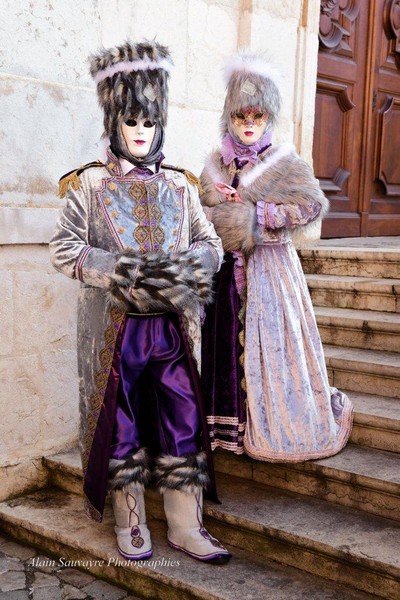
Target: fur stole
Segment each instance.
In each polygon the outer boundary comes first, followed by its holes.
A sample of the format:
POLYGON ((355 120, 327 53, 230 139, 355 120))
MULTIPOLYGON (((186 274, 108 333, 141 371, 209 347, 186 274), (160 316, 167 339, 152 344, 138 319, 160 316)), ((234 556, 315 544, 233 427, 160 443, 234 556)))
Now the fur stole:
POLYGON ((302 239, 319 238, 320 221, 329 211, 329 203, 322 191, 309 165, 297 155, 292 145, 283 144, 268 149, 260 158, 260 162, 256 165, 247 164, 242 170, 238 190, 244 204, 225 202, 224 196, 215 190, 215 183, 222 182, 230 184, 233 178, 227 166, 223 164, 219 151, 213 152, 207 160, 201 178, 201 182, 204 192, 200 198, 204 206, 212 207, 211 218, 223 242, 224 249, 242 250, 248 254, 260 240, 256 215, 256 202, 261 200, 282 204, 306 205, 311 201, 317 200, 321 206, 321 213, 315 221, 291 231, 292 238, 302 239), (227 232, 231 227, 232 235, 227 232))

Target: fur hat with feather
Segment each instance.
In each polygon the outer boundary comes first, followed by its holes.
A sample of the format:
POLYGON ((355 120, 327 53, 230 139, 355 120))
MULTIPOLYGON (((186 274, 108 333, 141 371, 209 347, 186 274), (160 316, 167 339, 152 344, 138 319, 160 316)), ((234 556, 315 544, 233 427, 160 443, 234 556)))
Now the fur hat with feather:
POLYGON ((105 135, 111 137, 116 131, 121 120, 136 116, 140 113, 165 128, 167 120, 168 92, 168 82, 169 74, 173 65, 168 48, 155 42, 148 41, 137 43, 126 41, 123 45, 101 50, 89 57, 90 67, 90 72, 97 85, 99 103, 104 112, 104 123, 105 135))
POLYGON ((246 108, 258 108, 268 113, 269 117, 268 124, 274 126, 278 119, 281 107, 281 94, 280 89, 282 82, 281 74, 275 66, 269 62, 264 56, 241 52, 228 60, 223 71, 227 89, 223 113, 221 119, 221 128, 223 136, 230 128, 231 115, 246 108))

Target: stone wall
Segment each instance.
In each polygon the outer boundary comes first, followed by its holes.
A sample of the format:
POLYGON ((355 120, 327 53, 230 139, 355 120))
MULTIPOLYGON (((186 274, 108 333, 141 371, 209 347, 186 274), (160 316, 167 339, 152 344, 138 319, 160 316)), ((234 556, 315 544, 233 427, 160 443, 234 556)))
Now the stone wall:
POLYGON ((225 59, 240 47, 268 50, 272 59, 284 70, 284 105, 282 119, 275 136, 276 141, 293 141, 307 161, 311 156, 317 48, 318 3, 305 0, 284 0, 280 3, 261 0, 101 0, 54 0, 20 1, 4 0, 0 25, 2 44, 0 51, 0 139, 2 162, 0 173, 0 339, 0 397, 2 420, 0 426, 0 499, 45 482, 39 457, 76 444, 78 412, 75 342, 77 284, 54 272, 48 261, 47 245, 62 202, 56 197, 58 176, 82 164, 101 157, 102 118, 97 103, 94 86, 87 72, 86 56, 99 47, 119 43, 127 38, 139 39, 155 37, 170 47, 175 63, 170 86, 170 108, 165 153, 169 163, 183 165, 199 174, 204 156, 218 141, 218 125, 224 90, 220 69, 225 59))

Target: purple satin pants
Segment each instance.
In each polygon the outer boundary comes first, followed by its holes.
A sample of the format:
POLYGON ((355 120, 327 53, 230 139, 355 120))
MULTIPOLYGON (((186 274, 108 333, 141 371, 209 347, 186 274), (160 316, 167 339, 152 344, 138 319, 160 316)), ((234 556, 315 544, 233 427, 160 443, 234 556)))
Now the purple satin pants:
POLYGON ((200 447, 200 416, 179 323, 178 317, 172 313, 159 316, 136 316, 127 318, 121 346, 120 379, 115 420, 112 439, 111 458, 124 459, 146 444, 144 437, 142 422, 151 405, 152 419, 151 427, 158 440, 158 446, 161 453, 173 456, 181 456, 198 452, 200 447))

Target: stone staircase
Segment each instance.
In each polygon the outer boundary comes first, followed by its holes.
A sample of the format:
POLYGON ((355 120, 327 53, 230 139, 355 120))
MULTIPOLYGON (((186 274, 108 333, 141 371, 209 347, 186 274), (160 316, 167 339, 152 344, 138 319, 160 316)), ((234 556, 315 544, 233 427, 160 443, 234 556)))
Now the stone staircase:
POLYGON ((375 598, 400 599, 400 249, 392 248, 387 253, 381 249, 320 246, 300 252, 325 348, 327 366, 332 385, 347 390, 355 406, 355 422, 350 443, 339 455, 325 459, 297 464, 276 464, 260 462, 218 450, 215 455, 219 493, 222 505, 205 503, 205 522, 212 532, 230 547, 234 558, 224 567, 206 566, 169 548, 165 543, 166 527, 159 495, 149 489, 147 503, 155 549, 154 560, 139 565, 126 563, 116 552, 111 511, 107 504, 104 523, 98 525, 86 519, 82 512, 80 460, 76 449, 43 459, 48 475, 48 488, 0 504, 0 527, 9 534, 36 546, 52 556, 78 561, 76 566, 131 590, 138 595, 149 599, 256 600, 342 600, 375 598))

